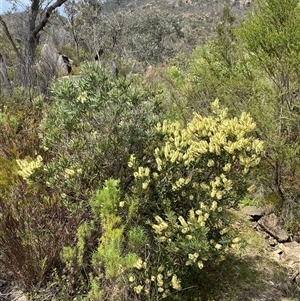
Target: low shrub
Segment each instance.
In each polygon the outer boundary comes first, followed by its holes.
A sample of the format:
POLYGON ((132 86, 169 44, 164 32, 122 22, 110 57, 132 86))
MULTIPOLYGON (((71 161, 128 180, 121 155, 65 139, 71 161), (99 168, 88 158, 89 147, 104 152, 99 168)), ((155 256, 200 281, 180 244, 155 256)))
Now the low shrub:
POLYGON ((138 213, 140 223, 144 224, 150 239, 145 253, 141 255, 140 268, 133 273, 132 287, 136 294, 142 296, 141 299, 152 299, 168 297, 172 299, 182 291, 196 292, 201 285, 198 281, 206 266, 214 262, 220 261, 233 248, 239 247, 239 239, 232 229, 229 210, 236 207, 248 191, 255 188, 247 182, 247 173, 258 164, 263 153, 263 143, 250 134, 255 128, 255 124, 248 114, 242 113, 240 117, 228 118, 226 109, 220 109, 217 100, 213 104, 213 115, 208 117, 195 114, 193 119, 185 127, 176 122, 165 121, 158 124, 156 128, 157 134, 160 138, 153 153, 147 156, 141 162, 132 155, 129 165, 133 167, 135 180, 134 193, 139 200, 139 208, 138 213))
POLYGON ((110 177, 120 179, 122 191, 128 189, 133 178, 127 164, 131 153, 138 153, 150 143, 153 135, 153 127, 159 120, 162 91, 149 87, 135 78, 121 76, 117 78, 111 75, 109 71, 94 64, 89 64, 82 68, 83 78, 79 80, 70 79, 62 82, 58 82, 53 85, 53 101, 46 112, 40 127, 40 134, 44 150, 54 158, 46 167, 49 176, 48 183, 49 187, 53 187, 61 193, 65 199, 75 200, 79 198, 83 199, 87 191, 91 191, 110 177))

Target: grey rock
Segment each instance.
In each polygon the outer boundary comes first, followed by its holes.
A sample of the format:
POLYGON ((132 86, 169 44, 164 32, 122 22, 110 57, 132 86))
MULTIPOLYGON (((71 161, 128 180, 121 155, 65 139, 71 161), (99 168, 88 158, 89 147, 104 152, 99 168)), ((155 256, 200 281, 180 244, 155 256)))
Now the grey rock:
POLYGON ((272 247, 276 246, 278 243, 276 239, 272 238, 270 238, 269 241, 269 245, 272 247))
POLYGON ((300 244, 294 241, 292 242, 288 242, 280 244, 279 243, 279 248, 283 251, 282 256, 282 260, 285 262, 295 266, 295 263, 300 263, 300 244))
POLYGON ((247 216, 248 216, 250 220, 255 221, 259 220, 265 213, 263 209, 259 207, 255 206, 244 206, 246 207, 242 208, 242 212, 247 216))
POLYGON ((39 61, 36 66, 37 70, 40 74, 64 75, 70 74, 72 67, 71 68, 71 63, 68 57, 58 51, 53 45, 49 44, 44 44, 41 51, 41 56, 39 61))
POLYGON ((286 242, 290 239, 288 232, 284 229, 283 228, 280 222, 278 217, 273 213, 271 213, 271 214, 263 216, 258 222, 258 223, 266 232, 272 236, 277 239, 278 242, 286 242))

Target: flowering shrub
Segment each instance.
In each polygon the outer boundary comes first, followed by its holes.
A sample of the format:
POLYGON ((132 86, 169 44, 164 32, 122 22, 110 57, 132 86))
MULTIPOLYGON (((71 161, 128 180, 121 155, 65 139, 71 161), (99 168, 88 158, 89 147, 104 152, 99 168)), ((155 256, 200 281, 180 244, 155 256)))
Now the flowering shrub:
POLYGON ((153 244, 150 251, 141 258, 141 268, 136 270, 133 274, 132 287, 136 294, 144 295, 159 294, 163 297, 169 296, 172 292, 198 285, 197 280, 199 274, 209 260, 221 260, 231 249, 239 246, 239 238, 235 236, 230 225, 230 216, 228 209, 236 207, 244 194, 255 188, 247 183, 247 176, 250 169, 257 165, 263 152, 263 142, 251 136, 251 132, 255 129, 255 124, 250 116, 243 112, 239 118, 227 118, 227 109, 220 109, 217 99, 212 105, 213 116, 206 117, 196 114, 189 124, 185 128, 177 122, 165 121, 157 125, 156 129, 160 142, 151 157, 146 157, 140 165, 135 156, 131 157, 129 164, 134 170, 135 184, 134 191, 140 200, 140 211, 142 218, 148 218, 150 226, 149 233, 153 238, 153 244))
POLYGON ((120 179, 122 189, 129 186, 132 181, 132 174, 127 165, 131 153, 138 153, 152 140, 154 126, 159 120, 160 104, 162 91, 148 86, 135 78, 128 76, 113 77, 108 70, 102 68, 98 65, 88 64, 81 68, 85 76, 80 79, 71 79, 53 84, 53 101, 45 111, 45 115, 40 127, 40 135, 44 150, 54 158, 44 166, 49 176, 47 182, 48 187, 52 187, 59 191, 67 203, 76 199, 87 199, 86 192, 90 191, 110 177, 120 179))

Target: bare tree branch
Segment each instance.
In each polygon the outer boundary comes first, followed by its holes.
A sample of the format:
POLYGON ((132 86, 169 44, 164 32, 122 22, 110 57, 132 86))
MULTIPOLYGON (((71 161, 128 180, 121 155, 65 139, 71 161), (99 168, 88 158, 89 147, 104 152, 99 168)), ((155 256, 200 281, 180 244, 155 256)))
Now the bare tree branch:
POLYGON ((6 23, 0 15, 0 22, 3 28, 4 32, 8 39, 10 43, 20 62, 20 63, 24 63, 23 57, 20 52, 15 43, 6 24, 6 23))
MULTIPOLYGON (((42 20, 33 30, 32 28, 30 39, 36 39, 37 36, 40 31, 45 27, 48 22, 51 15, 53 11, 54 10, 58 7, 59 7, 67 1, 69 0, 57 0, 53 5, 49 6, 49 7, 46 11, 45 17, 42 20)), ((31 8, 32 12, 37 9, 38 11, 39 7, 40 0, 33 0, 32 3, 31 8)))

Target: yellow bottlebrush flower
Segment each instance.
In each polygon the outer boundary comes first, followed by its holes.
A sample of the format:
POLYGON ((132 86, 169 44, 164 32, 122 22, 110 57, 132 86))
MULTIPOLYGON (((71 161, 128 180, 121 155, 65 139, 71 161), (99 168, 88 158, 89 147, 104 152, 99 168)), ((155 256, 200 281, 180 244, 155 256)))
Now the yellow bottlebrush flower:
POLYGON ((135 281, 135 277, 136 276, 130 275, 128 280, 130 281, 128 282, 132 282, 131 283, 135 281))
POLYGON ((204 154, 208 152, 209 146, 208 142, 204 140, 201 140, 200 142, 195 145, 196 149, 197 152, 201 154, 204 154))
POLYGON ((235 144, 230 142, 231 143, 229 143, 223 147, 225 151, 229 153, 229 154, 233 154, 235 150, 235 144))
POLYGON ((188 228, 188 225, 185 220, 182 216, 179 216, 178 219, 180 223, 182 226, 182 227, 187 228, 188 228))
MULTIPOLYGON (((162 231, 168 228, 168 224, 159 216, 156 216, 155 219, 157 221, 159 225, 158 225, 160 229, 160 231, 162 231)), ((153 227, 156 225, 151 226, 153 227)))
POLYGON ((228 172, 231 170, 231 163, 227 163, 223 168, 223 171, 228 172))
POLYGON ((198 216, 202 216, 203 212, 202 210, 196 210, 196 212, 195 212, 198 216))
POLYGON ((210 186, 203 182, 201 183, 200 184, 201 189, 205 190, 205 191, 210 189, 210 186))
POLYGON ((158 225, 154 224, 153 226, 152 224, 152 227, 155 231, 156 234, 161 234, 163 230, 161 229, 160 225, 158 225))
POLYGON ((213 101, 211 105, 212 107, 213 113, 218 114, 219 114, 220 109, 219 100, 220 99, 215 99, 214 103, 213 101))
POLYGON ((197 220, 197 223, 202 227, 206 226, 205 225, 205 221, 206 221, 203 216, 199 216, 197 220))
POLYGON ((157 286, 162 287, 164 283, 163 280, 163 275, 162 274, 158 274, 157 277, 157 286))
POLYGON ((194 196, 192 195, 190 195, 189 197, 189 201, 190 199, 191 201, 194 200, 194 196))
POLYGON ((232 242, 233 243, 235 244, 240 242, 240 238, 238 237, 237 237, 233 239, 232 242))
POLYGON ((200 208, 206 211, 208 210, 208 207, 202 202, 199 203, 200 208))
POLYGON ((252 166, 255 166, 259 164, 261 160, 262 159, 258 157, 258 158, 255 159, 252 166))
POLYGON ((176 136, 174 140, 174 144, 176 148, 179 148, 181 144, 181 138, 179 134, 178 136, 176 136))
POLYGON ((251 186, 247 188, 247 191, 251 193, 252 192, 256 189, 256 185, 255 184, 251 185, 251 186))
POLYGON ((162 293, 164 290, 164 288, 162 287, 158 287, 158 292, 162 293))
POLYGON ((240 119, 240 123, 244 126, 248 133, 249 132, 250 132, 254 130, 256 126, 256 125, 253 121, 252 117, 250 117, 250 115, 245 112, 242 112, 240 119))
POLYGON ((220 250, 222 247, 222 245, 218 244, 216 244, 215 247, 216 250, 220 250))
POLYGON ((174 289, 179 291, 180 289, 181 291, 181 283, 180 278, 179 280, 177 276, 175 273, 172 277, 171 284, 173 288, 174 289))
POLYGON ((147 167, 145 168, 144 168, 143 172, 145 173, 143 174, 145 177, 149 177, 150 171, 151 170, 147 167))
POLYGON ((215 187, 214 187, 211 192, 210 196, 212 197, 210 198, 214 198, 216 195, 217 191, 215 187))
POLYGON ((225 120, 227 116, 228 110, 228 108, 224 108, 219 115, 219 117, 221 120, 225 120))
POLYGON ((199 253, 196 252, 192 254, 188 254, 189 261, 190 260, 194 262, 196 262, 196 261, 199 256, 199 253))
POLYGON ((141 285, 139 285, 135 287, 134 288, 135 293, 140 294, 142 292, 143 288, 143 286, 141 285))
POLYGON ((168 292, 165 291, 162 295, 162 297, 163 299, 169 296, 170 294, 169 290, 168 292))
POLYGON ((204 215, 204 219, 205 221, 209 218, 210 214, 209 213, 205 213, 204 215))
POLYGON ((64 177, 67 179, 75 174, 75 171, 74 170, 70 168, 66 168, 64 171, 64 177))
POLYGON ((259 154, 263 152, 264 150, 264 148, 263 141, 261 141, 257 139, 255 139, 254 141, 253 139, 252 145, 252 149, 255 150, 256 153, 259 154))
POLYGON ((239 244, 231 244, 230 248, 231 247, 233 249, 240 249, 241 245, 239 244))
POLYGON ((139 270, 143 268, 143 262, 141 258, 139 258, 134 265, 134 267, 138 269, 139 270))
POLYGON ((155 148, 154 152, 155 156, 159 156, 160 152, 160 149, 159 148, 155 148))
POLYGON ((249 170, 249 168, 247 167, 245 167, 242 172, 244 176, 245 175, 248 174, 249 170))
POLYGON ((164 236, 160 236, 158 239, 159 242, 164 242, 168 239, 164 236))
POLYGON ((189 219, 191 220, 195 220, 195 214, 194 210, 189 210, 189 219))
POLYGON ((162 133, 166 133, 168 129, 168 124, 167 120, 164 120, 160 129, 160 130, 162 133))
POLYGON ((220 200, 222 199, 223 195, 222 191, 217 191, 215 196, 216 196, 217 199, 220 200))
POLYGON ((211 206, 211 210, 214 211, 216 210, 218 205, 216 201, 213 201, 211 206))
POLYGON ((214 160, 210 159, 209 158, 207 165, 209 167, 213 167, 215 164, 214 160))
POLYGON ((152 174, 153 178, 153 179, 157 179, 158 177, 158 173, 155 172, 152 174))
POLYGON ((157 170, 160 171, 162 170, 162 160, 158 157, 156 158, 157 170))
POLYGON ((193 238, 193 236, 191 235, 186 235, 187 240, 192 240, 193 238))
POLYGON ((138 166, 138 173, 139 177, 143 177, 144 173, 144 168, 140 166, 139 168, 138 166))
POLYGON ((185 234, 189 232, 189 228, 187 227, 188 228, 184 228, 180 231, 184 234, 185 234))
POLYGON ((177 182, 176 180, 177 187, 178 185, 179 187, 185 184, 185 182, 186 182, 184 178, 180 178, 177 182))
MULTIPOLYGON (((158 269, 158 273, 159 271, 160 273, 164 271, 165 267, 162 265, 160 265, 158 269)), ((164 277, 162 275, 158 277, 162 279, 164 277)))
POLYGON ((168 277, 172 276, 173 272, 170 270, 168 270, 167 273, 167 277, 168 277))
POLYGON ((147 189, 150 182, 149 180, 142 183, 142 189, 145 190, 147 189))
POLYGON ((179 153, 176 149, 176 151, 173 151, 171 156, 170 161, 172 163, 176 162, 179 157, 179 153))
POLYGON ((18 170, 17 174, 21 176, 27 183, 30 183, 29 177, 30 179, 30 177, 36 169, 40 168, 43 164, 43 159, 39 154, 35 160, 26 159, 22 160, 18 159, 16 161, 20 169, 18 170))
POLYGON ((166 159, 169 158, 171 150, 170 148, 170 144, 168 141, 165 145, 163 152, 164 152, 164 155, 166 159))
POLYGON ((222 235, 226 234, 227 232, 228 234, 229 229, 227 228, 223 228, 219 233, 222 235))
POLYGON ((223 179, 223 186, 226 191, 228 191, 232 189, 233 185, 232 180, 224 179, 223 179))
POLYGON ((88 94, 87 96, 87 91, 82 92, 78 97, 77 96, 76 102, 82 103, 86 102, 87 98, 88 94))
POLYGON ((125 203, 125 201, 121 201, 120 203, 119 201, 119 207, 122 208, 124 207, 125 203))
POLYGON ((160 122, 156 124, 155 129, 158 133, 159 132, 162 130, 162 125, 160 122))
POLYGON ((198 261, 198 263, 197 264, 199 269, 202 269, 204 266, 202 261, 198 261))

